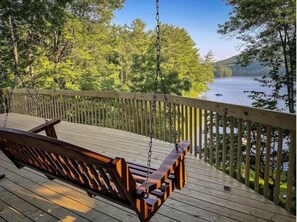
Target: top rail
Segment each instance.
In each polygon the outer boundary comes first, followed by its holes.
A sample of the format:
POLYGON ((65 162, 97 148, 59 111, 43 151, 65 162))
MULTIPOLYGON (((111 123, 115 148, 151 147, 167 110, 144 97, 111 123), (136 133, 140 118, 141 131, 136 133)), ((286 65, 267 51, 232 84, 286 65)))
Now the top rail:
MULTIPOLYGON (((296 130, 296 115, 294 114, 276 111, 268 110, 245 106, 231 104, 199 99, 194 98, 190 98, 172 95, 168 95, 168 101, 171 103, 197 108, 201 108, 209 111, 221 113, 235 117, 270 125, 272 126, 290 130, 296 130)), ((38 95, 51 95, 55 96, 59 95, 66 96, 79 96, 92 97, 103 98, 126 99, 144 101, 153 101, 153 94, 147 93, 140 93, 132 92, 128 93, 122 92, 108 92, 86 91, 60 90, 38 90, 38 95)), ((15 89, 13 93, 20 94, 27 94, 29 90, 30 93, 34 94, 36 92, 34 90, 30 89, 15 89)), ((157 102, 164 102, 164 99, 162 95, 157 95, 157 102)))

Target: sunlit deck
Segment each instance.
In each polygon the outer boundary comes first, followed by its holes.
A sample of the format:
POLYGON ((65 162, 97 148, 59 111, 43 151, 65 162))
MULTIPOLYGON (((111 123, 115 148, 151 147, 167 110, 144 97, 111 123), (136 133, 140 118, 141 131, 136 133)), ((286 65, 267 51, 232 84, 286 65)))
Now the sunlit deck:
MULTIPOLYGON (((0 152, 0 173, 5 173, 7 178, 0 180, 0 221, 121 221, 138 221, 138 217, 134 212, 99 197, 93 199, 88 197, 83 191, 57 180, 51 181, 41 174, 28 168, 18 169, 0 152)), ((188 182, 183 191, 175 190, 173 194, 159 210, 151 221, 296 221, 295 217, 286 211, 239 182, 194 156, 188 155, 186 163, 188 182), (224 186, 232 187, 230 191, 224 190, 224 186)), ((111 157, 121 156, 127 160, 146 165, 148 139, 149 138, 120 130, 92 126, 66 122, 62 122, 56 126, 58 137, 62 140, 78 145, 111 157)), ((43 122, 42 118, 28 116, 17 114, 10 114, 7 127, 27 130, 43 122)), ((160 141, 155 141, 153 149, 152 167, 157 167, 172 148, 171 144, 160 141)), ((0 121, 3 122, 5 115, 1 113, 0 121)))

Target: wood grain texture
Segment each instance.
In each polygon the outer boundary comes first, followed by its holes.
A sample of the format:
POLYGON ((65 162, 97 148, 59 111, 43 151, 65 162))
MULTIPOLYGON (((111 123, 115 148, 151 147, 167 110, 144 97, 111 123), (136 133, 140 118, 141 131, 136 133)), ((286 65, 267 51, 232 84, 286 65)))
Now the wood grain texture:
MULTIPOLYGON (((187 183, 183 190, 176 190, 166 201, 151 220, 164 222, 173 221, 277 221, 296 221, 295 217, 290 214, 270 201, 262 197, 241 183, 193 156, 189 155, 186 158, 187 183), (231 191, 224 191, 223 185, 231 187, 231 191)), ((52 209, 47 213, 58 217, 62 220, 73 219, 77 221, 138 221, 137 215, 132 211, 121 206, 105 200, 101 197, 89 198, 84 191, 57 180, 50 181, 42 174, 27 168, 19 170, 2 154, 0 154, 0 172, 4 172, 7 177, 0 182, 1 187, 4 181, 11 181, 10 184, 5 185, 10 191, 24 199, 33 206, 41 206, 45 210, 52 209)), ((59 138, 64 141, 87 147, 90 150, 112 157, 123 156, 129 163, 145 165, 148 138, 120 130, 63 122, 55 126, 59 138)), ((18 128, 24 130, 28 130, 44 121, 40 118, 14 114, 10 114, 8 127, 18 128)), ((152 164, 154 169, 158 168, 166 156, 175 145, 155 140, 153 149, 152 164)), ((0 115, 0 121, 4 119, 4 115, 0 115)), ((34 221, 43 221, 39 218, 34 221)))

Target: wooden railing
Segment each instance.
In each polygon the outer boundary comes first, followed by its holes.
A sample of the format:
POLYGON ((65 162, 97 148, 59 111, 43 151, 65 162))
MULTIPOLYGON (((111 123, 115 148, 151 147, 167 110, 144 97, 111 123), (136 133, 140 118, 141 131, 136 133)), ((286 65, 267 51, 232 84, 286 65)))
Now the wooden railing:
MULTIPOLYGON (((193 146, 191 153, 247 185, 264 196, 283 206, 288 210, 294 211, 296 200, 295 194, 296 184, 296 158, 295 154, 296 148, 296 115, 266 110, 177 96, 167 96, 171 106, 174 125, 178 140, 190 140, 193 146)), ((169 123, 166 119, 166 106, 161 95, 157 95, 156 115, 151 119, 152 94, 109 92, 81 91, 53 91, 45 90, 39 91, 37 96, 36 91, 30 90, 30 94, 37 103, 37 107, 25 88, 14 91, 11 102, 11 112, 44 117, 50 119, 57 118, 66 121, 112 128, 128 131, 149 137, 151 124, 153 124, 153 134, 156 139, 173 142, 169 123)))

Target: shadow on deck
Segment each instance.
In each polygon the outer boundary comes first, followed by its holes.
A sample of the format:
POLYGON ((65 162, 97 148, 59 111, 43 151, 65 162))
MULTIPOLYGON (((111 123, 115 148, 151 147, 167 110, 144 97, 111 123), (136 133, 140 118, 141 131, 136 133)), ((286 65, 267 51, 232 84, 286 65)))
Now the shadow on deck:
MULTIPOLYGON (((27 168, 19 170, 1 153, 0 158, 0 172, 6 174, 6 178, 0 181, 0 221, 55 221, 59 220, 68 221, 138 221, 138 217, 134 212, 99 197, 92 199, 87 196, 85 192, 62 182, 56 180, 50 181, 42 174, 27 168)), ((194 156, 188 155, 186 162, 188 182, 182 191, 175 190, 172 196, 168 199, 151 221, 296 221, 295 217, 286 211, 239 182, 194 156), (223 186, 228 186, 232 190, 225 190, 223 186)), ((123 157, 128 161, 146 165, 148 139, 149 138, 120 130, 99 127, 65 122, 56 126, 57 134, 59 139, 72 143, 113 158, 117 156, 123 157)), ((28 116, 17 114, 10 114, 7 127, 27 130, 42 123, 42 118, 28 116)), ((155 141, 153 146, 152 167, 157 167, 173 147, 172 144, 160 141, 155 141)), ((5 115, 1 114, 0 123, 4 120, 5 115)))

